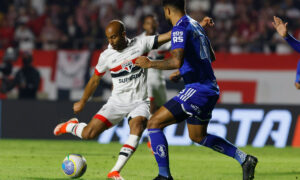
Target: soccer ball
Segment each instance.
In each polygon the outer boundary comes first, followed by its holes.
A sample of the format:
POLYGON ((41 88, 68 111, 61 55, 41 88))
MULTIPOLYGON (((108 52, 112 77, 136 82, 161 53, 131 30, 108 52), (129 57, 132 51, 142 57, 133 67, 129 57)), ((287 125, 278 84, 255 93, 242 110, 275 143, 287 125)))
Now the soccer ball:
POLYGON ((76 154, 70 154, 63 160, 62 167, 63 171, 65 175, 69 176, 70 178, 74 178, 81 177, 85 172, 87 168, 87 165, 86 160, 82 155, 76 154))

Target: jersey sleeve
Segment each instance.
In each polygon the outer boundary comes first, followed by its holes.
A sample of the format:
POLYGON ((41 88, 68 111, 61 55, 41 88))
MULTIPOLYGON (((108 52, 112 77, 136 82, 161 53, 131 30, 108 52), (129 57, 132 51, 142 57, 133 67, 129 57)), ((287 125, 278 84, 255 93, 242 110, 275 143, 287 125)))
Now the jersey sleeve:
POLYGON ((171 41, 167 42, 164 44, 160 46, 159 46, 158 50, 163 51, 169 51, 171 48, 171 41))
POLYGON ((288 34, 286 38, 285 36, 285 39, 294 50, 300 53, 300 41, 296 40, 294 37, 289 34, 288 34))
POLYGON ((177 49, 180 48, 184 49, 185 47, 185 46, 187 39, 187 33, 185 28, 184 27, 176 26, 174 28, 173 26, 171 37, 171 50, 177 49))
POLYGON ((144 51, 144 53, 146 53, 152 50, 154 46, 155 42, 155 40, 156 36, 143 36, 145 37, 141 37, 137 39, 140 40, 141 46, 143 47, 144 51))
POLYGON ((94 73, 98 76, 103 76, 108 69, 106 64, 105 61, 103 54, 100 54, 97 65, 96 65, 94 73))
POLYGON ((298 83, 300 83, 300 61, 299 59, 297 67, 296 76, 295 82, 298 83))

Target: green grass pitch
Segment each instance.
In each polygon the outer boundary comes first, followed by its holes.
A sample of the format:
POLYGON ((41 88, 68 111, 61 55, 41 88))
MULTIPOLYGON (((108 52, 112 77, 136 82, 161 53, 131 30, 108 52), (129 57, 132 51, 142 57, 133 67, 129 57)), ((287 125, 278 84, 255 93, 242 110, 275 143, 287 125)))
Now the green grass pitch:
MULTIPOLYGON (((12 140, 0 139, 0 180, 46 180, 50 179, 57 180, 70 179, 63 174, 61 167, 61 163, 68 153, 78 153, 83 155, 87 160, 88 167, 86 173, 79 179, 84 180, 105 180, 107 174, 116 161, 121 145, 117 143, 105 144, 99 144, 94 141, 65 141, 43 140, 12 140)), ((234 160, 204 147, 196 146, 169 146, 170 154, 171 171, 174 179, 179 180, 242 180, 242 171, 240 165, 234 160)), ((256 171, 255 179, 266 180, 291 180, 300 179, 300 148, 285 148, 277 149, 273 147, 257 148, 247 147, 241 149, 246 152, 250 153, 258 157, 259 161, 256 171)), ((155 160, 145 144, 141 144, 121 173, 126 180, 152 180, 158 173, 155 160)))

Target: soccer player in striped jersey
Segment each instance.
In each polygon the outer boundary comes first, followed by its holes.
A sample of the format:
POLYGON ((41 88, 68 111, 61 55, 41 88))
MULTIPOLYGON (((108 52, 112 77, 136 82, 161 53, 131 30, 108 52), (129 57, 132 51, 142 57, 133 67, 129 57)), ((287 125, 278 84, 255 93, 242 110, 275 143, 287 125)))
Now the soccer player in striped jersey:
POLYGON ((166 19, 171 21, 173 27, 171 41, 171 57, 163 61, 150 61, 147 57, 143 56, 138 58, 135 65, 145 68, 168 69, 179 69, 179 73, 175 77, 182 77, 185 84, 185 89, 181 91, 178 95, 174 97, 158 110, 150 119, 147 126, 152 148, 158 165, 159 175, 153 180, 173 180, 170 172, 168 152, 168 144, 165 136, 162 130, 166 126, 186 120, 190 138, 194 142, 212 149, 235 159, 240 163, 243 170, 243 180, 249 180, 254 178, 254 172, 257 162, 257 158, 253 156, 248 155, 223 138, 207 133, 207 127, 211 118, 211 114, 219 97, 219 90, 211 64, 214 57, 209 40, 202 26, 186 14, 185 7, 185 0, 162 0, 166 19))
MULTIPOLYGON (((272 22, 272 23, 274 27, 277 31, 279 35, 283 37, 294 50, 300 53, 300 41, 297 40, 291 35, 287 32, 287 22, 283 22, 279 17, 274 16, 274 22, 272 22)), ((300 60, 298 63, 296 75, 295 86, 298 89, 300 89, 300 60)))
POLYGON ((99 84, 99 82, 105 72, 109 71, 112 77, 113 87, 112 94, 107 102, 96 114, 88 124, 81 122, 80 124, 77 118, 73 118, 66 122, 57 125, 53 132, 56 136, 67 133, 70 133, 83 139, 92 139, 96 137, 105 130, 119 123, 126 115, 129 122, 130 134, 126 142, 121 149, 117 162, 111 171, 108 175, 108 179, 115 179, 120 180, 124 179, 120 175, 120 171, 137 148, 141 136, 145 128, 150 115, 149 110, 149 103, 146 84, 147 76, 147 70, 139 67, 135 66, 136 58, 169 41, 170 39, 170 32, 161 35, 147 36, 140 38, 135 38, 131 39, 127 38, 124 24, 120 21, 115 20, 110 22, 106 28, 105 33, 109 43, 108 47, 100 56, 93 75, 86 86, 82 98, 73 105, 73 109, 76 114, 82 111, 87 101, 92 95, 99 84))

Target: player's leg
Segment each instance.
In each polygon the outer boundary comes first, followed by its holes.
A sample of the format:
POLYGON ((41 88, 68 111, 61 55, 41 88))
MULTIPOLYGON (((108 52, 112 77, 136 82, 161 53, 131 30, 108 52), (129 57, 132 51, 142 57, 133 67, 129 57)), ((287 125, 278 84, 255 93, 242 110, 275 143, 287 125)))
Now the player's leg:
POLYGON ((119 112, 117 109, 114 105, 108 102, 108 103, 103 106, 100 110, 92 119, 88 124, 84 123, 79 123, 77 118, 73 118, 66 122, 62 123, 61 123, 55 127, 54 131, 54 135, 58 136, 59 135, 67 133, 70 133, 83 139, 92 139, 94 138, 107 129, 116 124, 122 120, 122 116, 124 116, 124 112, 122 115, 122 109, 119 108, 119 112), (109 120, 105 117, 110 117, 110 119, 109 120))
POLYGON ((54 133, 56 135, 60 135, 66 133, 71 133, 76 136, 83 139, 92 139, 94 138, 110 127, 110 126, 99 120, 99 118, 94 117, 88 124, 84 123, 79 123, 78 120, 75 121, 76 118, 72 118, 72 119, 65 123, 62 123, 56 126, 54 133))
MULTIPOLYGON (((166 89, 165 80, 162 80, 158 78, 157 84, 155 86, 153 82, 151 88, 147 88, 151 90, 151 93, 148 94, 151 94, 153 96, 152 101, 150 97, 150 113, 153 114, 162 106, 166 103, 167 99, 166 93, 166 89)), ((151 146, 150 140, 149 138, 147 145, 148 147, 151 151, 153 153, 151 146)), ((149 87, 149 84, 148 85, 149 87)))
MULTIPOLYGON (((191 117, 187 119, 187 122, 190 139, 195 142, 199 144, 212 149, 223 154, 233 158, 237 160, 241 165, 243 169, 243 174, 244 180, 253 179, 254 177, 254 170, 257 162, 257 158, 253 156, 247 154, 241 150, 225 139, 221 137, 211 134, 207 133, 207 129, 208 123, 209 121, 205 120, 203 121, 199 118, 191 117)), ((210 118, 210 113, 209 111, 209 115, 204 115, 204 117, 206 117, 210 118)))
POLYGON ((212 149, 216 151, 236 159, 242 165, 246 158, 247 154, 240 150, 228 141, 218 136, 210 134, 207 133, 207 124, 201 125, 194 124, 190 124, 188 123, 189 136, 192 141, 212 149))
POLYGON ((123 146, 122 147, 120 151, 118 159, 115 165, 110 172, 110 174, 115 174, 119 173, 136 150, 138 146, 140 138, 141 138, 143 132, 146 127, 147 122, 147 118, 142 116, 138 116, 131 119, 129 119, 130 134, 127 140, 123 146))
POLYGON ((128 121, 130 129, 130 134, 127 140, 121 149, 119 155, 117 162, 108 175, 108 178, 122 179, 120 175, 119 174, 122 169, 138 147, 139 141, 142 135, 142 134, 146 127, 147 121, 150 115, 149 110, 149 102, 142 102, 142 103, 135 104, 133 108, 130 108, 133 110, 129 110, 126 112, 130 112, 128 116, 128 121))
POLYGON ((168 145, 167 140, 163 132, 163 128, 167 126, 181 121, 188 117, 187 116, 182 110, 180 104, 172 99, 171 99, 154 114, 148 122, 147 128, 148 128, 149 137, 151 141, 152 150, 153 150, 159 169, 159 176, 155 179, 164 179, 168 180, 169 179, 173 179, 170 172, 169 164, 168 149, 168 145))

